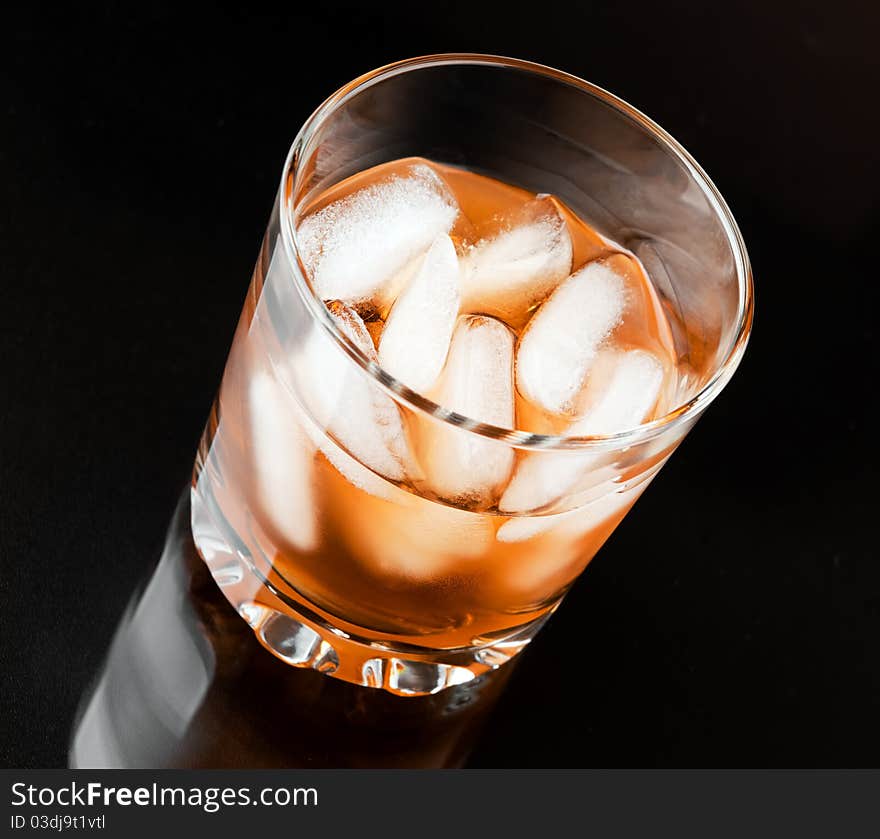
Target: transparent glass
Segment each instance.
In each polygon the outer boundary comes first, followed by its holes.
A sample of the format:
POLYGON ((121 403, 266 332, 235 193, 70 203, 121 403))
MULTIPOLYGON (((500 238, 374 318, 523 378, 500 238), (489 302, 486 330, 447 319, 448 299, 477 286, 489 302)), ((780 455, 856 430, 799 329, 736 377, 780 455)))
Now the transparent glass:
POLYGON ((408 60, 369 73, 336 92, 310 117, 293 143, 218 395, 198 452, 192 490, 193 540, 219 586, 267 649, 290 665, 312 668, 344 680, 406 696, 434 693, 504 664, 527 644, 736 368, 747 343, 752 317, 752 280, 747 254, 735 222, 714 186, 685 150, 649 118, 605 91, 559 71, 517 60, 479 55, 445 55, 408 60), (437 405, 390 377, 341 331, 313 289, 299 253, 296 228, 304 207, 328 188, 369 167, 411 156, 467 168, 536 193, 552 193, 602 234, 639 258, 649 274, 672 333, 679 374, 658 419, 613 435, 577 438, 542 435, 482 424, 437 405), (475 461, 505 453, 516 463, 551 464, 569 475, 540 507, 509 514, 497 508, 464 509, 438 499, 416 478, 383 470, 356 437, 339 431, 366 398, 417 436, 420 429, 469 449, 475 461))

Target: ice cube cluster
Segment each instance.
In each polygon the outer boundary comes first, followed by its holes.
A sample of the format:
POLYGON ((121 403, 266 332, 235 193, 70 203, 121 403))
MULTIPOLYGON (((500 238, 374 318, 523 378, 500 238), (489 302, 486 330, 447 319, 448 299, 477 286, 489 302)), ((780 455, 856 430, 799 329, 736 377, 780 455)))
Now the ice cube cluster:
MULTIPOLYGON (((337 328, 367 358, 404 385, 453 413, 449 423, 416 413, 404 420, 396 403, 317 326, 301 351, 311 379, 305 399, 330 441, 306 440, 305 452, 319 450, 351 481, 363 487, 365 471, 472 511, 495 511, 508 516, 546 512, 580 485, 585 474, 611 468, 601 455, 590 452, 517 452, 509 446, 455 427, 484 423, 513 430, 522 405, 553 420, 569 436, 611 435, 636 426, 654 416, 663 391, 666 367, 653 353, 614 340, 627 315, 632 289, 609 260, 599 259, 576 266, 568 222, 555 199, 545 195, 527 202, 485 237, 471 241, 455 233, 469 224, 440 171, 418 161, 309 214, 298 224, 297 245, 314 290, 324 301, 337 328)), ((519 541, 547 529, 510 522, 497 532, 500 541, 519 541)), ((281 467, 270 456, 271 447, 257 447, 270 482, 281 467)), ((622 502, 613 500, 597 506, 593 515, 612 516, 622 502)), ((265 383, 257 384, 260 399, 276 399, 265 383)), ((301 542, 314 540, 307 528, 299 528, 301 542)), ((296 490, 303 495, 310 491, 306 483, 296 490)), ((274 437, 282 430, 267 427, 274 437)))

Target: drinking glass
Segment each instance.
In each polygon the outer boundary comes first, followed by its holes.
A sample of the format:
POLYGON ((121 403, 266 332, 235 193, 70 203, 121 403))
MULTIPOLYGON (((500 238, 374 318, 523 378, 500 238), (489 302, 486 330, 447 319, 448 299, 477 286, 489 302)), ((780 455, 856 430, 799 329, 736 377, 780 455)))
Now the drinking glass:
POLYGON ((632 106, 586 81, 550 68, 514 59, 481 55, 437 55, 402 61, 365 74, 337 91, 309 117, 292 144, 218 394, 200 445, 192 483, 192 530, 196 547, 223 593, 267 649, 288 664, 407 697, 435 693, 501 666, 524 648, 738 366, 749 336, 753 309, 752 277, 746 249, 730 211, 704 171, 670 135, 632 106), (342 331, 312 287, 297 239, 298 221, 315 197, 352 175, 382 163, 415 156, 481 173, 536 193, 552 193, 603 235, 642 260, 670 326, 678 372, 656 419, 618 433, 587 438, 545 435, 487 425, 438 405, 391 377, 342 331), (508 452, 518 466, 528 460, 568 475, 551 502, 512 516, 497 509, 464 509, 432 495, 430 487, 411 474, 390 474, 377 465, 367 407, 376 405, 428 439, 454 441, 478 458, 508 452))

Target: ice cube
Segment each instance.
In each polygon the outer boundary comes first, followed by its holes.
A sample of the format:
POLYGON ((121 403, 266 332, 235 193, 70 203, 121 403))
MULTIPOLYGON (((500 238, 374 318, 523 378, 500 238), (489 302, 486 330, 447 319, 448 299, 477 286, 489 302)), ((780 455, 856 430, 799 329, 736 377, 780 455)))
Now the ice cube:
POLYGON ((496 538, 499 542, 508 543, 514 543, 526 541, 549 532, 561 524, 572 520, 572 516, 580 511, 576 510, 563 513, 539 516, 525 516, 512 518, 503 523, 497 531, 496 538))
POLYGON ((570 411, 600 347, 622 318, 626 300, 624 280, 601 262, 593 262, 578 271, 562 283, 532 317, 520 341, 516 362, 517 384, 522 395, 546 411, 556 413, 570 411))
MULTIPOLYGON (((453 334, 446 366, 440 380, 437 399, 444 407, 477 421, 507 428, 514 425, 513 362, 514 337, 509 328, 495 319, 484 316, 465 316, 460 318, 453 334)), ((479 436, 465 429, 443 426, 439 421, 425 420, 421 427, 420 454, 430 488, 441 498, 479 508, 489 506, 509 476, 513 462, 513 451, 507 446, 479 436)))
POLYGON ((614 434, 636 427, 648 417, 657 404, 664 380, 664 367, 655 356, 643 350, 606 350, 601 353, 593 367, 584 399, 584 414, 570 426, 569 434, 573 436, 586 436, 614 434))
POLYGON ((386 321, 379 346, 378 359, 381 366, 390 374, 415 391, 425 393, 433 387, 444 365, 459 309, 459 270, 457 254, 452 240, 445 234, 436 239, 427 252, 415 275, 394 304, 386 321))
MULTIPOLYGON (((570 425, 567 431, 568 436, 610 435, 635 427, 645 420, 656 405, 664 379, 663 366, 653 355, 641 350, 621 351, 609 349, 599 353, 590 374, 584 399, 585 413, 570 425)), ((505 512, 523 512, 542 508, 567 494, 584 474, 607 463, 609 454, 563 450, 530 453, 523 455, 512 478, 499 503, 499 509, 505 512)))
POLYGON ((506 567, 503 579, 504 586, 517 591, 527 592, 535 599, 546 598, 570 583, 573 576, 579 574, 587 562, 591 560, 647 487, 665 462, 665 457, 645 473, 622 485, 617 490, 583 507, 560 514, 530 518, 511 519, 502 525, 497 534, 497 539, 508 544, 521 543, 519 550, 508 549, 517 560, 506 567), (546 539, 539 546, 527 542, 534 538, 546 539))
POLYGON ((413 164, 405 176, 396 175, 363 188, 304 218, 298 227, 297 238, 300 253, 318 295, 324 299, 337 299, 356 307, 369 303, 378 308, 389 305, 410 264, 427 249, 438 235, 450 232, 458 213, 456 201, 440 177, 426 164, 413 164))
POLYGON ((500 233, 479 242, 466 251, 462 259, 463 310, 494 315, 510 323, 520 321, 532 307, 546 296, 569 275, 572 265, 572 243, 566 224, 552 200, 548 197, 529 202, 513 219, 504 221, 500 233))
MULTIPOLYGON (((298 366, 304 390, 303 401, 319 427, 328 431, 342 447, 364 466, 384 477, 398 481, 405 477, 408 458, 408 448, 399 410, 394 402, 367 373, 356 364, 317 322, 307 337, 298 366)), ((370 334, 361 318, 350 308, 338 301, 332 301, 327 307, 339 330, 351 340, 370 361, 377 362, 377 356, 370 334)), ((340 461, 340 454, 331 440, 323 440, 321 448, 331 462, 340 461)))
POLYGON ((399 586, 399 578, 414 580, 436 579, 453 571, 456 565, 476 562, 493 548, 494 532, 491 517, 454 508, 413 495, 395 487, 395 494, 386 501, 372 498, 340 506, 336 511, 340 532, 349 550, 371 569, 394 578, 389 584, 399 586))
POLYGON ((498 529, 497 540, 512 545, 506 550, 513 561, 506 565, 501 584, 511 590, 528 594, 537 602, 563 590, 594 556, 640 496, 663 465, 664 459, 642 474, 602 497, 580 508, 563 513, 546 516, 517 518, 508 520, 498 529), (528 543, 532 539, 541 539, 540 544, 528 543))
POLYGON ((310 439, 332 467, 352 486, 377 498, 390 500, 408 494, 395 484, 363 465, 353 457, 341 446, 311 423, 307 427, 310 439))
MULTIPOLYGON (((565 496, 586 472, 597 469, 603 460, 601 455, 573 450, 523 453, 512 477, 499 502, 499 510, 506 513, 522 513, 541 509, 565 496)), ((597 481, 613 479, 614 472, 606 469, 604 474, 595 476, 597 481)))
POLYGON ((498 530, 495 538, 499 541, 509 543, 524 541, 547 533, 554 532, 567 539, 578 538, 595 529, 613 517, 621 518, 645 489, 661 466, 662 462, 629 484, 616 486, 600 497, 581 507, 561 513, 538 516, 523 516, 509 519, 498 530))
POLYGON ((251 378, 249 392, 250 437, 257 505, 267 517, 271 528, 286 542, 301 551, 310 551, 317 547, 318 539, 313 481, 315 449, 297 418, 296 407, 282 385, 272 374, 261 371, 251 378))

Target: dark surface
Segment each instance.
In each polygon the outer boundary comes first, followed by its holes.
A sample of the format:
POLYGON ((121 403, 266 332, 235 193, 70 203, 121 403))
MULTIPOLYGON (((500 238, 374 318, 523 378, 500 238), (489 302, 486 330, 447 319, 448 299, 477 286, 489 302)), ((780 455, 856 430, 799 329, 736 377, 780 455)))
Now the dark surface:
POLYGON ((230 5, 187 15, 153 7, 68 17, 38 10, 3 21, 0 54, 0 262, 3 326, 0 332, 0 646, 0 765, 61 766, 77 699, 100 661, 129 595, 159 548, 217 384, 290 140, 310 110, 343 82, 386 61, 433 51, 469 50, 511 54, 558 66, 613 90, 657 119, 703 163, 740 221, 757 276, 757 316, 753 339, 740 371, 611 540, 527 654, 473 758, 477 766, 854 766, 880 763, 880 572, 875 549, 876 464, 877 282, 873 250, 878 224, 878 17, 864 2, 727 4, 629 3, 532 7, 470 3, 409 7, 402 18, 380 3, 349 12, 339 4, 290 4, 286 13, 246 13, 230 5))

